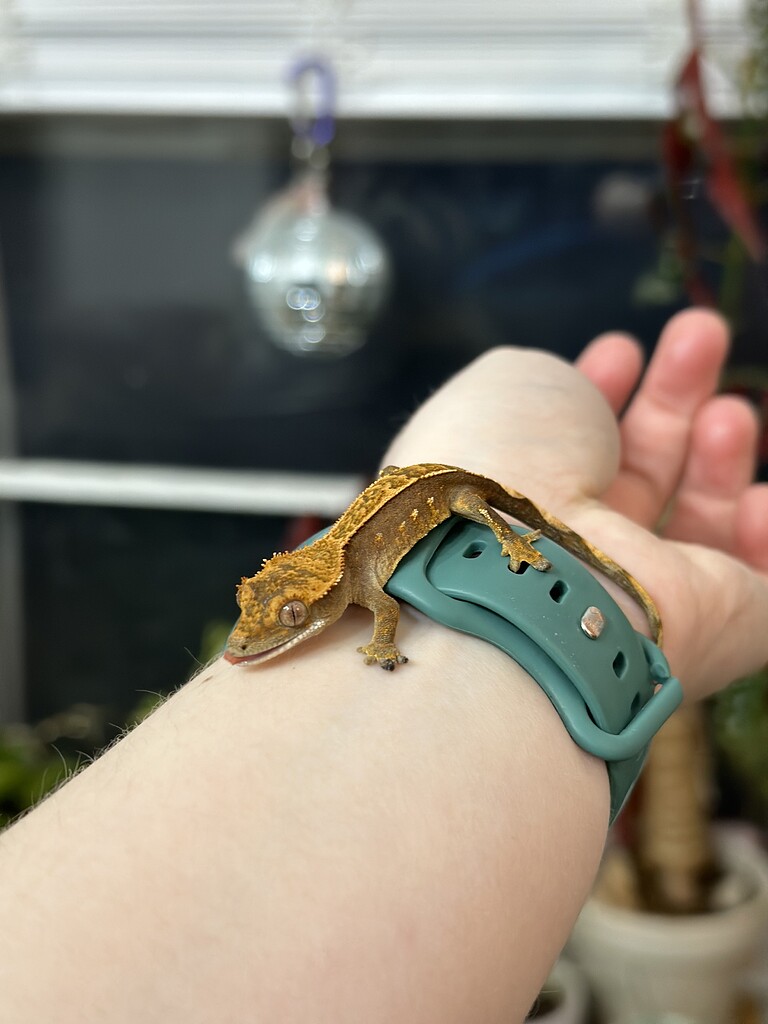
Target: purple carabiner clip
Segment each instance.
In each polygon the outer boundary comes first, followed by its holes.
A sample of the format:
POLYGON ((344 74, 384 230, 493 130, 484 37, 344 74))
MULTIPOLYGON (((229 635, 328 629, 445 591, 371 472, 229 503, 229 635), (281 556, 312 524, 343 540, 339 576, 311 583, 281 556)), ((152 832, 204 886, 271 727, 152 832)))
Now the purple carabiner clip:
POLYGON ((317 147, 327 146, 333 139, 335 132, 336 76, 330 64, 321 57, 307 57, 297 60, 291 67, 288 74, 288 81, 299 91, 304 80, 312 73, 316 76, 319 86, 319 100, 314 117, 299 112, 290 120, 295 135, 307 140, 317 147))

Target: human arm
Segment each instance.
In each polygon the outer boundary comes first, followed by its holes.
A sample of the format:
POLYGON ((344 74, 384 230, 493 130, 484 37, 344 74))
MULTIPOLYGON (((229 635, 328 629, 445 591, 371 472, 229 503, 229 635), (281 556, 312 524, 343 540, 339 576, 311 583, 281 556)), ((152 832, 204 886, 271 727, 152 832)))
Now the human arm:
POLYGON ((574 746, 542 692, 499 651, 406 613, 401 624, 412 661, 392 675, 364 665, 354 649, 370 632, 369 616, 353 611, 318 641, 254 674, 218 662, 181 690, 133 732, 0 839, 0 886, 5 924, 0 940, 0 1020, 131 1022, 138 1020, 327 1022, 473 1022, 523 1018, 589 889, 602 850, 609 797, 603 765, 574 746), (569 877, 561 875, 566 849, 569 877))
MULTIPOLYGON (((182 689, 126 738, 0 839, 0 886, 5 926, 0 937, 0 1006, 9 1019, 116 1022, 141 1020, 232 1021, 501 1022, 523 1017, 567 935, 597 868, 607 823, 608 793, 604 765, 575 748, 542 692, 514 663, 489 645, 452 633, 415 615, 404 614, 401 639, 412 661, 391 676, 363 666, 354 649, 369 633, 368 617, 354 612, 312 643, 256 671, 216 663, 182 689)), ((511 350, 489 354, 435 396, 395 443, 387 461, 444 459, 496 477, 544 504, 632 570, 662 604, 668 635, 682 653, 701 622, 656 589, 669 572, 658 540, 599 507, 597 498, 617 477, 619 446, 612 418, 589 384, 550 356, 511 350)), ((728 604, 740 604, 751 593, 765 603, 765 578, 727 563, 728 604)), ((734 664, 766 657, 765 638, 755 634, 745 650, 735 644, 722 653, 734 664)), ((707 685, 693 665, 686 681, 696 693, 707 685)), ((713 333, 701 320, 688 328, 701 339, 713 333)), ((710 562, 703 559, 698 591, 709 578, 710 562)), ((681 463, 689 464, 696 445, 686 442, 681 463)))

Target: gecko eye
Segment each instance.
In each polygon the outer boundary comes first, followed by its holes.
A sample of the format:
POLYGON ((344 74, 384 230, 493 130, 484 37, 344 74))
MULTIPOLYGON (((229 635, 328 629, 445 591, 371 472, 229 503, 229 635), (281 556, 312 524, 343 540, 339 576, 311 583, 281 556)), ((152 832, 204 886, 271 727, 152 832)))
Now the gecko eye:
POLYGON ((308 614, 308 610, 305 604, 298 600, 292 600, 285 605, 281 609, 278 616, 280 623, 285 626, 298 626, 304 623, 308 614))

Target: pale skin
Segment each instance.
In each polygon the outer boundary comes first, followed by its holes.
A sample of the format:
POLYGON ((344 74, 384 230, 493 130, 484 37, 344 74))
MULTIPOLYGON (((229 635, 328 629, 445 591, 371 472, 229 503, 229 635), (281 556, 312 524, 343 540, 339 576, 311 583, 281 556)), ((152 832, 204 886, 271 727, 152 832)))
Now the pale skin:
MULTIPOLYGON (((604 765, 574 747, 540 689, 513 663, 494 649, 406 612, 398 637, 412 660, 392 675, 364 665, 355 650, 370 633, 370 615, 352 610, 321 636, 256 670, 217 662, 181 690, 135 731, 0 838, 0 1018, 21 1022, 211 1022, 493 1024, 523 1019, 588 892, 605 840, 608 794, 604 765)), ((728 341, 716 317, 695 310, 670 322, 618 432, 614 419, 642 375, 638 348, 628 337, 607 335, 586 348, 578 372, 545 354, 513 349, 490 352, 433 396, 394 442, 385 462, 443 461, 486 474, 540 502, 635 574, 661 605, 671 662, 691 698, 700 696, 768 660, 768 487, 751 484, 758 425, 745 403, 712 395, 728 341), (674 498, 662 541, 647 532, 674 498)))

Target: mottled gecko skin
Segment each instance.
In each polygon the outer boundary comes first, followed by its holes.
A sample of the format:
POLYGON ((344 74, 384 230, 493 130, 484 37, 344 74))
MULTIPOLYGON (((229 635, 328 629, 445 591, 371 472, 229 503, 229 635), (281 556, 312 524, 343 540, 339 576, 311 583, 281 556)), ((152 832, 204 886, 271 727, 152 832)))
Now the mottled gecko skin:
POLYGON ((407 660, 394 644, 399 615, 399 603, 382 589, 406 553, 431 530, 454 513, 488 526, 498 539, 513 571, 524 561, 537 570, 546 571, 551 565, 533 545, 542 533, 609 578, 639 602, 646 613, 655 639, 661 641, 661 624, 655 604, 643 588, 617 564, 561 522, 517 492, 510 491, 486 477, 443 464, 420 464, 402 468, 389 466, 352 503, 325 535, 302 549, 273 556, 255 576, 243 579, 237 591, 241 615, 227 643, 224 658, 235 664, 257 664, 285 652, 334 623, 351 603, 366 607, 375 614, 372 641, 359 649, 366 661, 390 671, 407 660), (495 508, 534 528, 524 537, 510 529, 495 508))

